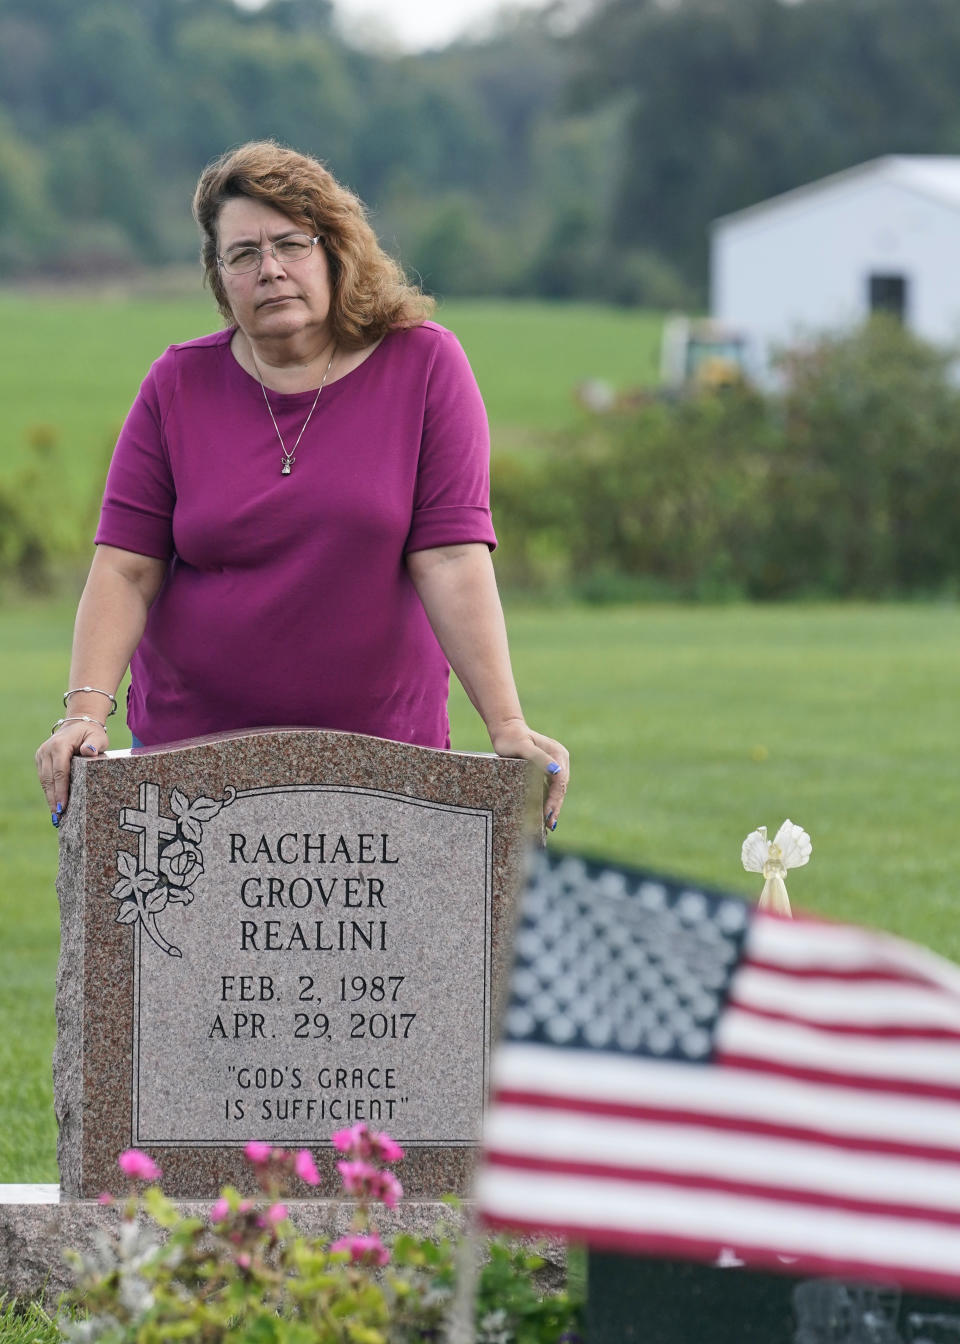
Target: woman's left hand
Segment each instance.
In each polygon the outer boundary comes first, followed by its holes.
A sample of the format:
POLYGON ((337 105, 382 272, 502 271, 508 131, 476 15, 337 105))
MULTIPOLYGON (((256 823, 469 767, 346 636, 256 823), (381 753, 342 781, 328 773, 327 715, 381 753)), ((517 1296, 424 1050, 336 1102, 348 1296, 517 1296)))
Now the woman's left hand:
POLYGON ((544 806, 545 822, 550 831, 555 830, 569 780, 569 754, 562 744, 531 729, 525 722, 511 671, 505 627, 488 545, 471 542, 409 553, 406 563, 412 580, 443 651, 488 730, 494 751, 500 756, 527 759, 543 770, 549 786, 544 806))
POLYGON ((522 719, 509 721, 490 734, 493 747, 498 756, 527 759, 542 768, 548 783, 548 790, 544 806, 546 826, 549 830, 554 831, 570 778, 570 758, 567 749, 560 743, 533 730, 522 719))

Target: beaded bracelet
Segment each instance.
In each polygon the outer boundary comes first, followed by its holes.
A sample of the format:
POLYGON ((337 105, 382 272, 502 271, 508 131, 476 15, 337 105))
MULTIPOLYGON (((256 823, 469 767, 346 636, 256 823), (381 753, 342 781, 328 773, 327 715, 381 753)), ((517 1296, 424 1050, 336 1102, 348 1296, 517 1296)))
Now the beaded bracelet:
POLYGON ((75 694, 80 693, 95 693, 103 696, 109 699, 112 706, 106 717, 109 717, 117 712, 117 700, 115 695, 107 691, 90 686, 84 686, 73 688, 64 693, 63 698, 63 703, 66 708, 69 698, 75 694))
POLYGON ((100 727, 106 733, 106 724, 88 715, 78 715, 65 717, 57 720, 51 729, 51 736, 55 734, 58 729, 67 723, 80 721, 93 724, 100 727))

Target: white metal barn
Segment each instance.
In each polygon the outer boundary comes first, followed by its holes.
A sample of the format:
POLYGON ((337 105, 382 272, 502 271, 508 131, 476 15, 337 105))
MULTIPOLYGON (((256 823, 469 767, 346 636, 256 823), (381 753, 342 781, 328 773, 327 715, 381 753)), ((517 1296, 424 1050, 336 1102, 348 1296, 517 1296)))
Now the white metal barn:
POLYGON ((917 335, 940 344, 960 341, 960 156, 885 156, 788 192, 714 221, 711 242, 711 309, 715 319, 745 331, 750 340, 760 376, 768 371, 772 347, 794 344, 819 332, 856 325, 877 309, 894 311, 917 335))

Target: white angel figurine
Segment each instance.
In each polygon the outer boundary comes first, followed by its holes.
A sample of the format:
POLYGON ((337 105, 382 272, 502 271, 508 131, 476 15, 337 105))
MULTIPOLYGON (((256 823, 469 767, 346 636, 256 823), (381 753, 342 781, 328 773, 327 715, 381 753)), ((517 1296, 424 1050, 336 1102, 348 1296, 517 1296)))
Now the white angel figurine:
POLYGON ((744 870, 763 874, 765 881, 759 901, 759 908, 787 916, 792 915, 784 879, 787 869, 806 865, 813 850, 811 840, 807 832, 787 818, 772 841, 768 841, 766 827, 762 827, 750 833, 743 842, 741 858, 744 870))

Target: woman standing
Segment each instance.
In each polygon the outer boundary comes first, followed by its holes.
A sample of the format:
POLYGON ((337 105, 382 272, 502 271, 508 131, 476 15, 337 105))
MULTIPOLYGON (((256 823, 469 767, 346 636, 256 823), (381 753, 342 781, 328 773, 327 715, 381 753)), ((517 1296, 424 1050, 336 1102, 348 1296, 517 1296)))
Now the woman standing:
POLYGON ((315 159, 269 142, 253 142, 224 156, 203 171, 193 200, 206 276, 229 327, 212 335, 170 347, 151 367, 122 429, 108 476, 91 571, 79 606, 65 713, 36 756, 55 826, 66 806, 71 756, 107 750, 106 716, 128 663, 132 666, 127 718, 137 746, 265 726, 309 726, 369 734, 432 747, 448 747, 447 692, 451 665, 487 727, 495 752, 535 761, 548 775, 547 826, 555 828, 570 769, 563 745, 527 727, 515 688, 489 550, 496 545, 488 505, 489 442, 485 412, 467 360, 453 334, 427 319, 431 306, 380 248, 359 202, 315 159))

